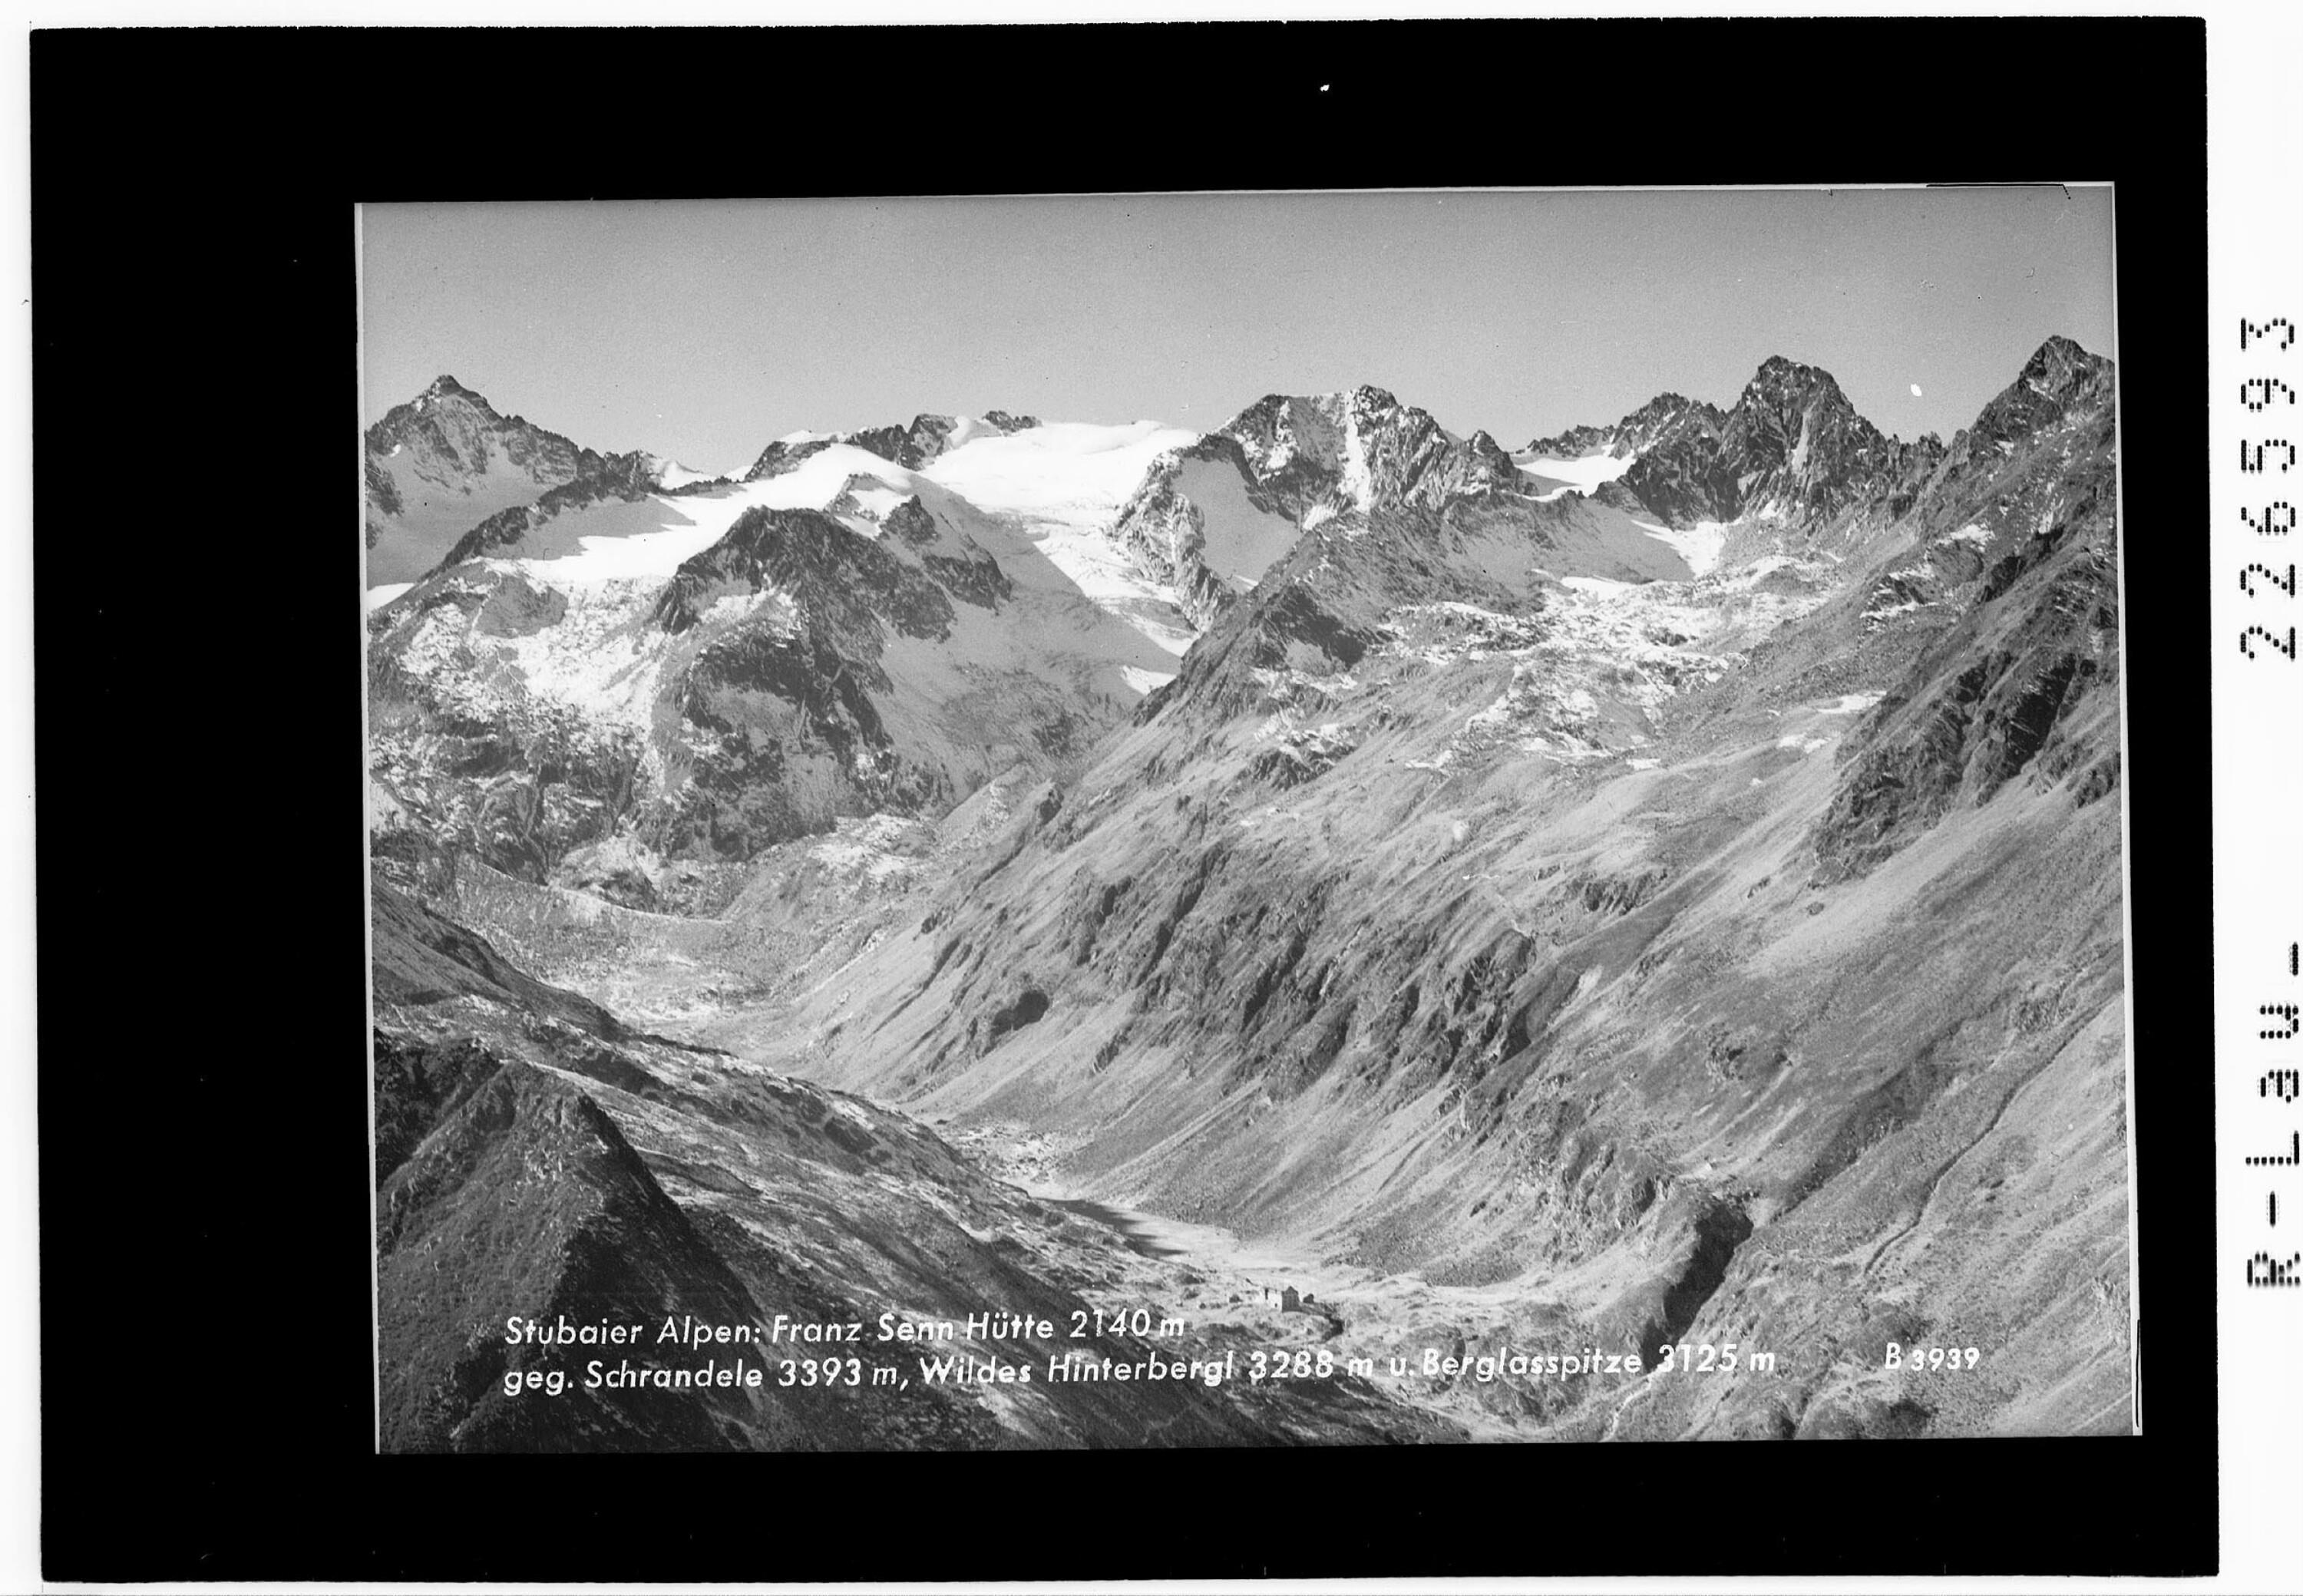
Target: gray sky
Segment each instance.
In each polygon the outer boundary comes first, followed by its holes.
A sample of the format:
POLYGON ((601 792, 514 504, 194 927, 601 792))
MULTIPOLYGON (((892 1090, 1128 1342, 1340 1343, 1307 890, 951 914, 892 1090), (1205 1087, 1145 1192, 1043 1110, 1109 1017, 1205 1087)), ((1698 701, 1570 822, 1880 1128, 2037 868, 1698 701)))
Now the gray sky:
POLYGON ((366 382, 370 419, 448 372, 498 405, 604 452, 648 447, 707 470, 742 467, 772 437, 1000 409, 1051 419, 1215 426, 1268 392, 1319 393, 1371 382, 1464 435, 1483 426, 1510 448, 1578 423, 1610 422, 1666 389, 1727 406, 1764 359, 1778 353, 1829 369, 1868 418, 1904 438, 1963 426, 2051 333, 2113 357, 2109 190, 2014 190, 1404 194, 372 206, 364 211, 366 382))

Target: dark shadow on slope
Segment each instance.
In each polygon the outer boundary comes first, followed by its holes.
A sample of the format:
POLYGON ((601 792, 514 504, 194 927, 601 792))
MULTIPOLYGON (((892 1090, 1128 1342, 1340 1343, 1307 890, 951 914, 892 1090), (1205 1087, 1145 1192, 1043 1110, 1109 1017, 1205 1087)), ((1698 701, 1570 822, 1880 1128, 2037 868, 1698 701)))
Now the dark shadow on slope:
POLYGON ((1658 1317, 1650 1320, 1639 1336, 1643 1366, 1654 1367, 1663 1349, 1686 1331, 1705 1302, 1717 1290, 1738 1248, 1752 1231, 1753 1222, 1740 1206, 1722 1203, 1708 1208, 1695 1221, 1696 1246, 1678 1276, 1666 1288, 1658 1317))
POLYGON ((1182 1250, 1161 1243, 1137 1216, 1091 1199, 1050 1200, 1050 1205, 1084 1217, 1117 1232, 1129 1250, 1147 1258, 1160 1259, 1182 1256, 1182 1250))

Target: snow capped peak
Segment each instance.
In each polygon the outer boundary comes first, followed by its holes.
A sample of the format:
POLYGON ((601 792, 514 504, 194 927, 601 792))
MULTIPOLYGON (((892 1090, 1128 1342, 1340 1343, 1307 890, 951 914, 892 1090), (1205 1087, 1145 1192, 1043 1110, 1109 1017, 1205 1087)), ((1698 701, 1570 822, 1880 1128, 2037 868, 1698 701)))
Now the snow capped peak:
POLYGON ((947 486, 983 510, 1031 520, 1051 519, 1068 525, 1082 519, 1109 519, 1129 497, 1160 453, 1196 443, 1199 434, 1147 420, 1113 426, 1080 423, 1043 423, 1013 433, 987 429, 967 434, 922 469, 927 479, 947 486))
POLYGON ((1354 415, 1374 418, 1402 412, 1421 414, 1405 405, 1390 392, 1364 383, 1353 388, 1310 394, 1269 393, 1236 415, 1219 430, 1237 436, 1270 432, 1303 435, 1330 431, 1338 435, 1354 415))
POLYGON ((1320 525, 1346 511, 1364 512, 1384 508, 1437 510, 1454 498, 1493 492, 1533 494, 1507 452, 1483 431, 1467 439, 1443 427, 1430 413, 1370 384, 1346 391, 1307 396, 1270 394, 1235 417, 1216 434, 1237 443, 1257 489, 1303 527, 1320 525))
POLYGON ((579 480, 618 477, 638 457, 602 455, 521 418, 500 414, 485 398, 443 373, 414 399, 395 406, 369 427, 366 435, 369 579, 379 584, 412 579, 425 573, 466 534, 495 514, 534 502, 540 494, 579 480))
POLYGON ((657 486, 669 489, 676 489, 718 479, 719 474, 696 470, 668 456, 649 454, 644 457, 646 469, 657 486))
POLYGON ((979 438, 1004 436, 1041 426, 1035 418, 1029 418, 1027 426, 1020 426, 1004 412, 994 410, 981 418, 963 415, 949 417, 924 417, 915 419, 913 435, 924 436, 931 428, 941 427, 941 445, 933 453, 947 453, 979 438))
POLYGON ((1040 427, 1038 418, 992 409, 981 418, 924 413, 915 416, 908 426, 889 426, 840 434, 793 433, 771 443, 746 475, 748 481, 789 469, 809 452, 831 442, 856 445, 909 469, 920 469, 942 453, 983 435, 1003 436, 1040 427))
POLYGON ((821 508, 853 487, 873 484, 907 495, 913 491, 914 473, 852 443, 828 443, 791 470, 777 475, 774 487, 755 501, 786 508, 821 508))

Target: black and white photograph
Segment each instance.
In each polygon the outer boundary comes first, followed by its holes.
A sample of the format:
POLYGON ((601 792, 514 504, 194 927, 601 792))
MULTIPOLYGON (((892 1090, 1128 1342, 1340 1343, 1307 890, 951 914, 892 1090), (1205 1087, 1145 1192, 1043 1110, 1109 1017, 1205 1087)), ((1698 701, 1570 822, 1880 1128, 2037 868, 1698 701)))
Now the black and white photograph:
POLYGON ((2074 180, 1938 186, 1399 190, 563 201, 381 201, 357 209, 376 1448, 379 1453, 866 1452, 2134 1436, 2138 1423, 2115 188, 2074 180))
POLYGON ((2294 1584, 2299 1196, 2296 542, 2303 15, 1851 16, 1682 4, 1573 15, 1076 0, 620 13, 589 0, 301 16, 102 0, 30 27, 20 238, 19 627, 0 630, 0 852, 21 1069, 0 1193, 0 1587, 431 1590, 1658 1588, 1742 1577, 2006 1590, 2044 1577, 2272 1591, 2294 1584))

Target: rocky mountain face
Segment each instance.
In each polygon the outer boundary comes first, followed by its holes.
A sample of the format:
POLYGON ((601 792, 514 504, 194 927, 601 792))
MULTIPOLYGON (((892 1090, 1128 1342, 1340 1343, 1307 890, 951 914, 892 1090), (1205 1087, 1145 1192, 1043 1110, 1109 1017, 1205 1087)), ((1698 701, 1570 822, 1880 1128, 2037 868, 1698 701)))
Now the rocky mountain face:
MULTIPOLYGON (((1098 1323, 1096 1309, 1152 1289, 1175 1303, 1244 1288, 1126 1252, 1101 1224, 991 1178, 928 1128, 859 1100, 630 1029, 592 1002, 527 977, 483 938, 405 895, 388 875, 375 883, 376 1176, 384 1448, 392 1452, 832 1450, 1461 1439, 1445 1419, 1381 1397, 1362 1381, 1280 1391, 1170 1379, 1073 1384, 1047 1378, 1048 1359, 1221 1362, 1248 1339, 1185 1330, 1149 1335, 1098 1323), (528 1338, 519 1325, 629 1328, 620 1345, 528 1338), (953 1325, 949 1337, 885 1338, 883 1313, 916 1330, 953 1325), (779 1326, 841 1327, 842 1339, 768 1338, 779 1326), (928 1363, 1008 1370, 1008 1379, 929 1372, 928 1363)), ((1314 1345, 1321 1320, 1257 1312, 1266 1345, 1314 1345)))
POLYGON ((823 449, 837 444, 860 449, 913 471, 923 469, 949 449, 976 436, 1005 436, 1040 426, 1036 418, 1014 416, 995 409, 978 419, 925 414, 916 417, 908 427, 892 425, 854 432, 821 435, 804 434, 771 442, 743 477, 749 482, 790 471, 823 449))
POLYGON ((413 581, 442 559, 461 536, 490 517, 532 502, 544 494, 607 473, 628 473, 637 457, 607 458, 519 417, 500 415, 485 398, 443 375, 412 401, 391 409, 366 435, 367 581, 376 586, 413 581))
POLYGON ((1113 522, 1110 535, 1147 581, 1174 590, 1178 606, 1194 627, 1203 629, 1214 620, 1228 599, 1252 588, 1270 563, 1292 547, 1299 529, 1298 516, 1258 479, 1236 439, 1220 431, 1160 457, 1113 522))
POLYGON ((1690 400, 1675 393, 1665 393, 1610 426, 1579 426, 1554 437, 1532 440, 1521 453, 1527 457, 1570 460, 1599 454, 1625 460, 1652 454, 1684 436, 1700 435, 1716 441, 1726 424, 1726 415, 1709 403, 1690 400))
MULTIPOLYGON (((1875 486, 1904 468, 1859 427, 1730 419, 1740 461, 1781 456, 1750 481, 1767 516, 1839 525, 1840 560, 1769 555, 1686 582, 1510 581, 1453 552, 1470 502, 1432 518, 1336 517, 1227 612, 1021 850, 947 886, 911 936, 886 938, 838 1000, 813 1003, 813 1070, 937 1111, 1017 1114, 1079 1136, 1073 1170, 1151 1209, 1292 1235, 1380 1279, 1413 1268, 1438 1291, 1542 1280, 1515 1311, 1441 1303, 1468 1341, 1524 1345, 1542 1324, 1649 1349, 1682 1338, 1802 1349, 1764 1381, 1585 1398, 1544 1414, 1547 1433, 1895 1433, 2088 1424, 2125 1390, 2118 879, 2116 654, 2107 367, 2049 350, 1928 476, 1902 516, 1875 486), (1996 1380, 1913 1396, 1883 1378, 1874 1345, 1925 1333, 1980 1337, 2001 1349, 1996 1380), (998 1025, 1032 992, 1029 1029, 998 1025)), ((1835 412, 1815 381, 1773 371, 1768 387, 1826 420, 1835 412)))
POLYGON ((1483 431, 1459 440, 1426 412, 1371 386, 1312 397, 1270 394, 1197 443, 1161 457, 1113 525, 1110 533, 1149 579, 1173 587, 1194 625, 1203 631, 1297 545, 1302 533, 1343 518, 1452 516, 1458 523, 1476 519, 1505 543, 1517 538, 1556 575, 1656 576, 1670 555, 1631 527, 1562 543, 1555 533, 1566 511, 1548 507, 1555 498, 1483 431))
POLYGON ((737 877, 678 872, 679 861, 730 866, 849 815, 940 813, 1019 759, 1058 779, 1074 774, 1088 747, 1174 670, 1173 654, 1297 545, 1303 527, 1355 516, 1445 512, 1464 560, 1631 580, 1684 573, 1683 562, 1617 511, 1599 504, 1546 502, 1484 433, 1464 443, 1379 390, 1266 401, 1204 438, 1132 429, 1055 428, 1002 414, 772 444, 741 485, 713 480, 667 489, 651 456, 587 457, 580 476, 467 529, 425 577, 372 619, 372 722, 388 810, 427 841, 533 881, 602 882, 634 907, 713 902, 737 877), (1118 475, 1010 504, 1015 482, 1117 460, 1118 475), (601 871, 603 849, 635 865, 601 871))
POLYGON ((1156 674, 1171 656, 1125 621, 1092 603, 1033 543, 934 483, 852 445, 827 445, 801 469, 742 485, 713 481, 666 491, 634 460, 495 515, 465 535, 434 571, 371 617, 371 718, 376 775, 392 815, 428 840, 536 881, 587 869, 603 846, 638 862, 621 876, 652 907, 668 859, 725 865, 849 815, 944 809, 1019 759, 1055 773, 1141 697, 1131 672, 1156 674))
POLYGON ((1720 461, 1720 442, 1727 424, 1727 415, 1713 406, 1666 393, 1611 426, 1582 426, 1555 437, 1532 440, 1520 456, 1528 469, 1540 476, 1547 464, 1597 457, 1624 463, 1622 476, 1602 486, 1601 494, 1623 509, 1683 528, 1707 519, 1733 519, 1720 511, 1735 501, 1738 492, 1734 477, 1720 461))
POLYGON ((1240 445, 1249 469, 1264 494, 1300 524, 1311 525, 1338 512, 1387 507, 1433 509, 1455 497, 1489 491, 1520 491, 1519 472, 1507 453, 1482 431, 1464 441, 1445 431, 1429 413, 1369 385, 1343 393, 1308 397, 1270 394, 1219 429, 1240 445))
POLYGON ((1953 444, 1942 469, 1911 512, 1917 557, 1878 574, 1862 593, 1860 618, 1868 627, 1907 626, 1915 636, 1912 662, 1887 689, 1869 744, 1852 764, 1818 832, 1818 857, 1826 872, 1869 870, 1946 813, 1987 801, 2011 781, 2072 782, 2074 803, 2091 804, 2115 786, 2119 769, 2117 542, 2112 366, 2065 340, 2050 341, 1953 444))
POLYGON ((1911 445, 1882 435, 1855 410, 1829 373, 1776 356, 1763 365, 1727 411, 1669 393, 1662 396, 1611 426, 1579 426, 1556 437, 1534 440, 1521 454, 1523 460, 1569 460, 1597 455, 1631 462, 1609 487, 1615 502, 1676 528, 1747 519, 1782 521, 1810 534, 1823 532, 1852 515, 1890 519, 1907 512, 1909 497, 1944 458, 1942 443, 1932 435, 1911 445))
MULTIPOLYGON (((412 889, 515 950, 519 964, 759 1069, 870 1094, 1031 1183, 1149 1212, 1201 1247, 1216 1224, 1252 1238, 1331 1306, 1335 1351, 1381 1360, 1422 1348, 1740 1347, 1770 1355, 1735 1379, 1438 1380, 1372 1392, 1476 1434, 1585 1439, 2073 1432, 2124 1424, 2127 1319, 2120 820, 2114 424, 2110 363, 2055 339, 1948 446, 1885 438, 1816 368, 1770 359, 1725 411, 1668 394, 1623 421, 1504 452, 1377 392, 1261 401, 1215 434, 953 427, 922 467, 833 441, 748 483, 567 511, 428 578, 371 621, 380 852, 412 889), (1889 1342, 1985 1347, 1975 1378, 1917 1387, 1885 1364, 1889 1342), (1064 629, 1103 676, 1029 675, 1064 629), (722 884, 667 888, 683 858, 722 884), (1073 716, 1058 755, 1033 730, 1073 716)), ((1231 1333, 1247 1320, 1202 1291, 1194 1313, 1231 1333)))

